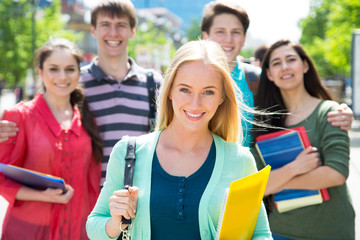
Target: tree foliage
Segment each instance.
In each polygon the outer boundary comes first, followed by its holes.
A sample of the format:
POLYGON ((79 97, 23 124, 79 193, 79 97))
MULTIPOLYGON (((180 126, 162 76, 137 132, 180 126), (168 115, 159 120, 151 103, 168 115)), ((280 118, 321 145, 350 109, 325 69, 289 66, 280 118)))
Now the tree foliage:
MULTIPOLYGON (((142 24, 136 28, 136 32, 134 36, 129 42, 128 48, 128 52, 129 56, 135 58, 135 49, 136 45, 140 44, 141 45, 163 45, 169 43, 168 37, 166 37, 167 31, 168 33, 167 29, 161 29, 154 27, 154 26, 151 20, 147 22, 142 24)), ((171 45, 172 47, 172 51, 174 51, 174 47, 172 43, 171 45)))
POLYGON ((150 20, 138 24, 134 37, 129 41, 128 48, 128 55, 133 58, 137 60, 140 65, 144 64, 137 58, 139 54, 139 49, 147 52, 148 56, 152 59, 149 59, 152 65, 152 66, 142 66, 144 67, 155 68, 163 72, 168 65, 170 60, 174 54, 176 50, 174 41, 173 36, 173 32, 164 25, 160 26, 154 26, 154 23, 150 20))
POLYGON ((201 19, 199 18, 195 19, 192 19, 191 21, 191 25, 187 31, 187 37, 189 41, 196 40, 198 40, 202 38, 202 35, 200 23, 201 19))
POLYGON ((241 56, 247 59, 248 59, 254 56, 254 50, 255 52, 254 48, 243 48, 240 53, 241 56))
POLYGON ((360 28, 360 0, 312 0, 309 16, 303 19, 299 23, 302 29, 302 35, 299 42, 302 44, 314 61, 322 77, 327 78, 338 78, 343 79, 350 75, 351 49, 352 34, 354 29, 360 28))
POLYGON ((66 23, 61 21, 61 4, 60 0, 54 0, 49 7, 42 8, 36 8, 36 15, 33 22, 34 1, 24 0, 13 1, 15 0, 0 0, 0 57, 0 79, 6 82, 8 87, 21 86, 27 74, 27 70, 32 68, 33 57, 34 53, 34 48, 39 47, 51 37, 64 37, 73 40, 79 39, 82 35, 76 34, 70 30, 65 30, 66 23), (32 28, 35 21, 35 34, 33 34, 32 28), (33 37, 37 40, 33 43, 33 37))

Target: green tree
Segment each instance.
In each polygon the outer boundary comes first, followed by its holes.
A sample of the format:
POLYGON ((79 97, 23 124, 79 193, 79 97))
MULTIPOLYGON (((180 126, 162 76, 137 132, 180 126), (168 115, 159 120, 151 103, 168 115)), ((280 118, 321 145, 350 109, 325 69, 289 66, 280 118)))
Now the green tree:
POLYGON ((309 16, 299 22, 302 29, 302 35, 300 41, 309 54, 313 59, 322 77, 327 78, 338 78, 342 79, 350 75, 351 47, 352 31, 357 28, 360 28, 360 0, 312 0, 309 16))
POLYGON ((148 21, 147 23, 143 23, 138 26, 137 26, 135 35, 134 36, 129 42, 128 49, 128 53, 130 57, 135 58, 136 54, 135 52, 136 50, 136 45, 140 44, 141 45, 162 45, 168 43, 168 41, 166 37, 165 36, 166 30, 162 30, 154 27, 152 22, 148 21))
POLYGON ((202 34, 200 24, 201 19, 199 18, 195 19, 193 19, 191 20, 191 24, 187 31, 187 35, 188 41, 197 40, 202 38, 202 34))
POLYGON ((254 56, 254 48, 243 48, 240 53, 241 56, 248 59, 254 56))
POLYGON ((61 0, 54 0, 49 7, 42 9, 36 7, 36 17, 33 22, 34 6, 31 1, 25 0, 0 0, 0 56, 0 80, 2 79, 7 83, 7 87, 21 86, 27 74, 27 70, 32 68, 33 57, 34 55, 33 48, 39 47, 51 37, 65 37, 72 41, 78 39, 82 36, 70 30, 64 30, 66 23, 61 21, 61 0), (35 22, 35 34, 33 34, 32 27, 35 22), (33 37, 37 40, 33 43, 33 37))
POLYGON ((136 59, 138 53, 140 53, 136 51, 142 48, 149 52, 151 56, 153 62, 160 61, 163 68, 162 71, 166 68, 171 58, 174 54, 176 50, 172 38, 172 32, 164 26, 154 27, 153 21, 149 21, 138 24, 134 37, 129 41, 128 50, 128 55, 133 58, 136 59), (156 57, 153 52, 157 52, 158 54, 156 57), (165 53, 169 53, 169 56, 165 56, 165 53), (164 49, 168 49, 165 52, 164 49))

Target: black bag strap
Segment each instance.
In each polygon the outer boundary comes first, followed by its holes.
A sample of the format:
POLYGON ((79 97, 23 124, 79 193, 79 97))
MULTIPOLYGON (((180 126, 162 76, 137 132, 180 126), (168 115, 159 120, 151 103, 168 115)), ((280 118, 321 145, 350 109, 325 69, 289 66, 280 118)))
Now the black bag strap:
POLYGON ((146 74, 147 78, 147 85, 149 101, 150 110, 149 113, 149 118, 150 132, 152 132, 153 131, 155 127, 156 111, 156 99, 155 95, 156 87, 157 87, 155 83, 154 78, 153 72, 149 72, 146 74))
MULTIPOLYGON (((129 187, 133 185, 133 179, 136 156, 135 154, 136 142, 136 137, 129 137, 125 159, 124 179, 123 184, 123 189, 129 189, 129 187)), ((131 224, 131 219, 127 219, 123 217, 122 219, 122 223, 125 224, 131 224)))

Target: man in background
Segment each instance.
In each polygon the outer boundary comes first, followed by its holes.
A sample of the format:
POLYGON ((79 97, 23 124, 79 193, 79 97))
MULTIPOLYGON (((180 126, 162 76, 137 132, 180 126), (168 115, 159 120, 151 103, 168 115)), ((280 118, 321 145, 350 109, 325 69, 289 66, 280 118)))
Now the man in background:
POLYGON ((262 63, 263 57, 264 57, 266 52, 270 46, 267 44, 263 44, 261 45, 255 49, 254 54, 254 60, 253 65, 257 66, 261 68, 262 67, 262 63))
MULTIPOLYGON (((247 12, 239 5, 238 1, 217 0, 209 3, 204 7, 201 25, 202 34, 204 39, 209 39, 219 43, 227 56, 232 77, 240 90, 242 96, 242 100, 249 108, 254 108, 254 96, 257 92, 257 88, 261 69, 250 64, 245 63, 240 59, 239 55, 245 43, 246 35, 250 22, 247 12)), ((342 104, 337 112, 330 112, 327 120, 332 122, 333 126, 338 126, 345 130, 350 130, 353 118, 353 112, 346 104, 342 104)), ((242 121, 243 133, 244 139, 242 144, 249 147, 252 140, 251 134, 253 115, 249 112, 242 113, 249 121, 242 121)))
MULTIPOLYGON (((162 80, 161 75, 153 70, 148 70, 138 66, 134 60, 128 56, 128 42, 134 35, 136 31, 136 15, 135 8, 130 0, 102 0, 96 2, 92 8, 91 13, 91 32, 97 42, 97 52, 98 56, 94 58, 90 64, 82 68, 81 80, 90 109, 96 121, 100 135, 104 141, 101 186, 105 179, 106 168, 110 153, 114 144, 125 135, 138 136, 149 132, 156 109, 154 100, 155 90, 162 80)), ((0 121, 0 143, 17 134, 17 127, 12 123, 5 121, 0 121)))

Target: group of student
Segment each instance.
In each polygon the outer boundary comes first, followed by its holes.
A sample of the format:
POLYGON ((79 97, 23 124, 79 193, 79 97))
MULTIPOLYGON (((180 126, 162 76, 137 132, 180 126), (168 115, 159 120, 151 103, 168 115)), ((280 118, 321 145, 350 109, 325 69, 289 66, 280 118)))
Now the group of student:
POLYGON ((256 172, 264 167, 254 147, 256 136, 281 129, 304 125, 312 146, 301 152, 293 162, 271 172, 265 194, 271 201, 262 204, 252 239, 355 239, 354 212, 345 182, 349 172, 349 139, 346 131, 352 127, 352 110, 331 100, 332 96, 322 84, 313 63, 300 45, 283 39, 271 45, 266 52, 260 69, 241 62, 238 56, 244 44, 250 20, 246 12, 237 2, 214 1, 205 5, 201 27, 204 40, 188 42, 177 50, 163 78, 158 72, 141 68, 127 54, 127 43, 135 33, 136 20, 135 9, 130 0, 100 0, 94 5, 91 12, 91 32, 97 41, 98 55, 88 66, 80 69, 81 56, 74 44, 64 39, 51 39, 37 51, 34 66, 42 82, 43 90, 33 100, 20 103, 6 112, 0 124, 0 162, 19 166, 64 178, 69 189, 64 195, 60 189, 36 190, 14 182, 0 174, 0 193, 9 203, 1 239, 116 239, 127 226, 122 223, 122 217, 134 219, 130 231, 132 239, 215 239, 224 192, 231 182, 256 172), (272 195, 284 189, 317 189, 328 188, 331 199, 324 203, 279 214, 274 205, 272 195), (123 191, 123 181, 128 139, 125 135, 136 136, 136 163, 133 186, 123 191), (149 88, 155 89, 158 84, 156 130, 149 134, 152 99, 149 88), (269 109, 278 113, 268 114, 269 109), (260 82, 250 80, 254 76, 260 82), (152 78, 153 84, 146 84, 152 78), (84 89, 79 88, 79 80, 84 89))

